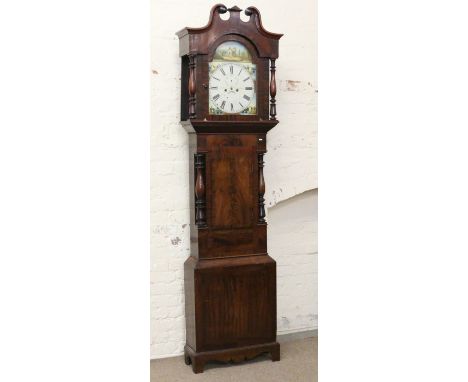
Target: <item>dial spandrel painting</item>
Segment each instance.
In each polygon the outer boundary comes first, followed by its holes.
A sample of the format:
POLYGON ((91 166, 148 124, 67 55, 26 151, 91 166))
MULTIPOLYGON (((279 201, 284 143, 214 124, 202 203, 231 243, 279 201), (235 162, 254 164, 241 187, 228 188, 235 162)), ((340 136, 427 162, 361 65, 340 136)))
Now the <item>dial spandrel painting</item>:
POLYGON ((208 63, 209 67, 209 114, 216 115, 228 114, 249 115, 256 115, 257 111, 256 82, 256 65, 252 63, 251 55, 244 45, 236 41, 228 41, 223 43, 216 49, 212 62, 208 63))

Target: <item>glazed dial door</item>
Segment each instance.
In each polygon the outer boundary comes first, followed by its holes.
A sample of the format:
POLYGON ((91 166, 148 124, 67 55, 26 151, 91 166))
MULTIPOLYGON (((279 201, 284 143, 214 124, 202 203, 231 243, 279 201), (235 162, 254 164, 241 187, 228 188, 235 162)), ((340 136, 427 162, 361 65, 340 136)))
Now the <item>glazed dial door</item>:
POLYGON ((255 84, 248 66, 238 63, 225 63, 217 66, 210 75, 209 84, 210 110, 214 110, 216 114, 237 114, 241 113, 248 114, 252 114, 252 109, 256 109, 255 100, 256 100, 255 91, 255 84))
POLYGON ((214 53, 212 61, 208 63, 209 79, 209 114, 214 115, 227 115, 231 114, 244 115, 257 115, 256 78, 256 66, 252 61, 252 57, 248 49, 242 44, 237 41, 226 41, 218 46, 214 53))

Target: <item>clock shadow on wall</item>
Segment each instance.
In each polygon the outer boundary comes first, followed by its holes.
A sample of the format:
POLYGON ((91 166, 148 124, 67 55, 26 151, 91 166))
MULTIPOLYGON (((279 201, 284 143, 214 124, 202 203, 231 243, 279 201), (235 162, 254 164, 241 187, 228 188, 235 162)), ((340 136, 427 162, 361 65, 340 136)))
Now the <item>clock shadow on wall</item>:
POLYGON ((276 263, 267 253, 267 223, 265 219, 264 196, 263 157, 266 151, 267 132, 278 124, 276 117, 276 97, 275 61, 278 57, 278 45, 281 34, 271 33, 264 29, 259 11, 253 6, 244 10, 249 19, 245 23, 240 17, 241 9, 218 4, 212 7, 208 24, 201 28, 185 28, 178 32, 181 63, 181 124, 189 134, 190 150, 190 188, 193 192, 190 197, 191 217, 190 227, 191 243, 191 255, 184 264, 186 331, 185 361, 197 373, 203 372, 204 365, 210 361, 239 362, 265 353, 270 354, 273 361, 280 361, 280 346, 276 339, 276 263), (229 12, 229 19, 223 20, 219 15, 229 12))

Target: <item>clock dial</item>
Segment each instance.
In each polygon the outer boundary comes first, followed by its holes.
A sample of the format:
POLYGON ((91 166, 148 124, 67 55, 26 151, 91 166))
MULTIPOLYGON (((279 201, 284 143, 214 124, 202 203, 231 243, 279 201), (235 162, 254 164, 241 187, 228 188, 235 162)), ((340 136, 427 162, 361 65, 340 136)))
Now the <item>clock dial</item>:
POLYGON ((228 62, 216 65, 210 64, 209 94, 210 114, 256 114, 255 74, 255 65, 240 63, 228 62))

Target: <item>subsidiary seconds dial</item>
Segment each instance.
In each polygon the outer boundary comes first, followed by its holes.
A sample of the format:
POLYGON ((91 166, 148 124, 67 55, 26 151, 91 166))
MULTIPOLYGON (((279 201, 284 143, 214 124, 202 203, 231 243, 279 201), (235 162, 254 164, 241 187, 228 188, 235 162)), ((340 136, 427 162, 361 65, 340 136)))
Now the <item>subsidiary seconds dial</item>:
POLYGON ((230 63, 226 63, 218 66, 211 74, 209 82, 209 95, 211 103, 213 104, 224 113, 232 114, 239 113, 248 108, 254 98, 254 82, 249 72, 242 64, 230 63))

